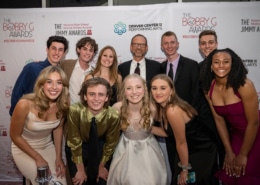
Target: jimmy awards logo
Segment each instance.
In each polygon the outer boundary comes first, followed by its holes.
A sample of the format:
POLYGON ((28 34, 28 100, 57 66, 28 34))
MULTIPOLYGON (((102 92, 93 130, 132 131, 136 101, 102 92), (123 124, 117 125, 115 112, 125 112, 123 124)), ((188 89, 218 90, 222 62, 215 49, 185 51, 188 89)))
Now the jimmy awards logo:
POLYGON ((0 71, 6 71, 6 67, 4 62, 2 62, 4 61, 0 59, 0 71))

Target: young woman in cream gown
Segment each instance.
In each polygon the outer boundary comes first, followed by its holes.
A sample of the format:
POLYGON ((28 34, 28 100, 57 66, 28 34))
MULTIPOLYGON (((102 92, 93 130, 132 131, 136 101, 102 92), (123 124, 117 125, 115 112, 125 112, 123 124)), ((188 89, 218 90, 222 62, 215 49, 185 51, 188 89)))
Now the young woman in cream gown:
POLYGON ((36 81, 34 88, 34 93, 26 95, 20 99, 15 108, 12 116, 10 128, 10 135, 12 142, 11 150, 15 163, 22 174, 32 185, 37 185, 40 183, 36 182, 37 172, 37 168, 42 167, 48 167, 50 176, 57 181, 61 182, 64 185, 66 185, 65 170, 64 164, 62 158, 62 153, 63 123, 63 119, 69 107, 68 88, 68 81, 64 72, 59 67, 53 66, 49 66, 42 71, 36 81), (53 134, 53 140, 52 137, 52 132, 53 134))
POLYGON ((107 185, 167 185, 167 173, 165 159, 158 143, 154 136, 150 132, 152 120, 148 94, 145 82, 138 74, 131 74, 126 77, 123 83, 122 88, 120 93, 122 101, 115 104, 112 106, 121 112, 121 124, 122 134, 116 149, 114 153, 112 162, 110 168, 108 178, 107 185))

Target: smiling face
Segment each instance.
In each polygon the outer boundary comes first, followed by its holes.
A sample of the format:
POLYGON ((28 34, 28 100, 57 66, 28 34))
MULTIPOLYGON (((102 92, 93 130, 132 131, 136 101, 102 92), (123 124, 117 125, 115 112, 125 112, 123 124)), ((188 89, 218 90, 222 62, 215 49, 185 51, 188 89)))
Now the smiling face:
POLYGON ((47 57, 49 61, 52 65, 58 65, 59 63, 63 58, 65 54, 64 44, 59 42, 52 42, 49 48, 46 49, 47 55, 47 57))
POLYGON ((110 68, 113 64, 114 58, 115 57, 112 50, 110 49, 105 49, 102 54, 101 57, 101 65, 104 67, 110 68))
POLYGON ((172 93, 172 90, 169 85, 168 82, 162 79, 157 79, 153 81, 151 85, 151 93, 153 97, 154 100, 163 107, 166 105, 172 93))
POLYGON ((217 77, 222 78, 227 77, 229 73, 231 70, 232 63, 232 59, 229 53, 225 52, 219 52, 215 54, 214 54, 212 58, 212 61, 211 68, 214 73, 217 77))
POLYGON ((61 93, 63 88, 63 84, 62 79, 59 73, 57 72, 52 72, 54 73, 50 73, 47 79, 43 85, 43 91, 45 94, 50 100, 50 101, 54 101, 58 98, 61 93))
POLYGON ((94 55, 94 47, 92 46, 88 43, 86 43, 85 46, 81 47, 82 48, 77 48, 77 52, 79 57, 79 61, 81 62, 88 63, 93 59, 94 55))
POLYGON ((161 42, 161 48, 164 52, 167 57, 172 57, 176 55, 177 55, 177 51, 179 47, 179 43, 177 39, 174 35, 170 35, 172 36, 163 36, 161 42))
POLYGON ((99 85, 91 86, 87 88, 87 92, 86 93, 84 96, 84 100, 86 101, 90 112, 94 115, 98 114, 103 108, 105 104, 108 100, 107 92, 107 88, 104 85, 100 84, 99 85))
POLYGON ((136 104, 141 103, 145 93, 145 88, 143 83, 141 79, 134 77, 130 77, 132 78, 126 79, 124 87, 125 95, 125 96, 129 103, 136 104))
POLYGON ((139 61, 145 57, 146 53, 148 50, 148 48, 147 43, 145 38, 141 36, 135 36, 132 41, 130 48, 131 51, 133 56, 134 60, 139 61))
POLYGON ((203 35, 199 40, 199 48, 202 53, 205 56, 203 57, 207 57, 213 50, 217 48, 218 44, 214 35, 203 35))

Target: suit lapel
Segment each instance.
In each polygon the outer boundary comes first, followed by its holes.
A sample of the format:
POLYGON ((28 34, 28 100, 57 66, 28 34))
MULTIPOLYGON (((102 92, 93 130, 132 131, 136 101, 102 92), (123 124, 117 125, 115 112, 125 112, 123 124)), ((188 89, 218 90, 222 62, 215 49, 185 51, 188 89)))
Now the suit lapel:
POLYGON ((146 80, 149 79, 150 79, 150 74, 151 74, 148 70, 148 66, 147 61, 148 63, 147 59, 145 59, 145 63, 146 75, 146 80))
POLYGON ((175 83, 178 79, 179 75, 180 75, 183 68, 183 64, 184 66, 183 61, 182 55, 181 57, 180 55, 178 66, 175 74, 174 81, 175 83))
POLYGON ((163 61, 161 65, 161 70, 163 71, 160 71, 164 74, 166 74, 167 64, 168 61, 166 60, 167 61, 163 61))
POLYGON ((129 73, 130 75, 131 62, 133 61, 129 61, 126 66, 126 75, 127 73, 126 77, 129 73))

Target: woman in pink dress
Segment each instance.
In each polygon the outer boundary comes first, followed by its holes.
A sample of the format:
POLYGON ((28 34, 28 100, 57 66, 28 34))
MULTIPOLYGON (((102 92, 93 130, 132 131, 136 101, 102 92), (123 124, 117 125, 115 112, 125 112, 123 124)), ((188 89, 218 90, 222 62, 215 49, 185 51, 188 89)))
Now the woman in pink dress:
POLYGON ((201 85, 207 99, 211 107, 219 134, 221 138, 226 151, 223 168, 216 173, 216 176, 226 185, 244 185, 248 184, 252 185, 256 185, 260 184, 260 175, 259 171, 260 163, 260 140, 259 117, 258 99, 256 90, 252 81, 246 77, 248 72, 243 63, 241 58, 233 51, 227 48, 228 49, 214 50, 208 57, 206 63, 201 70, 200 78, 202 83, 201 85))

